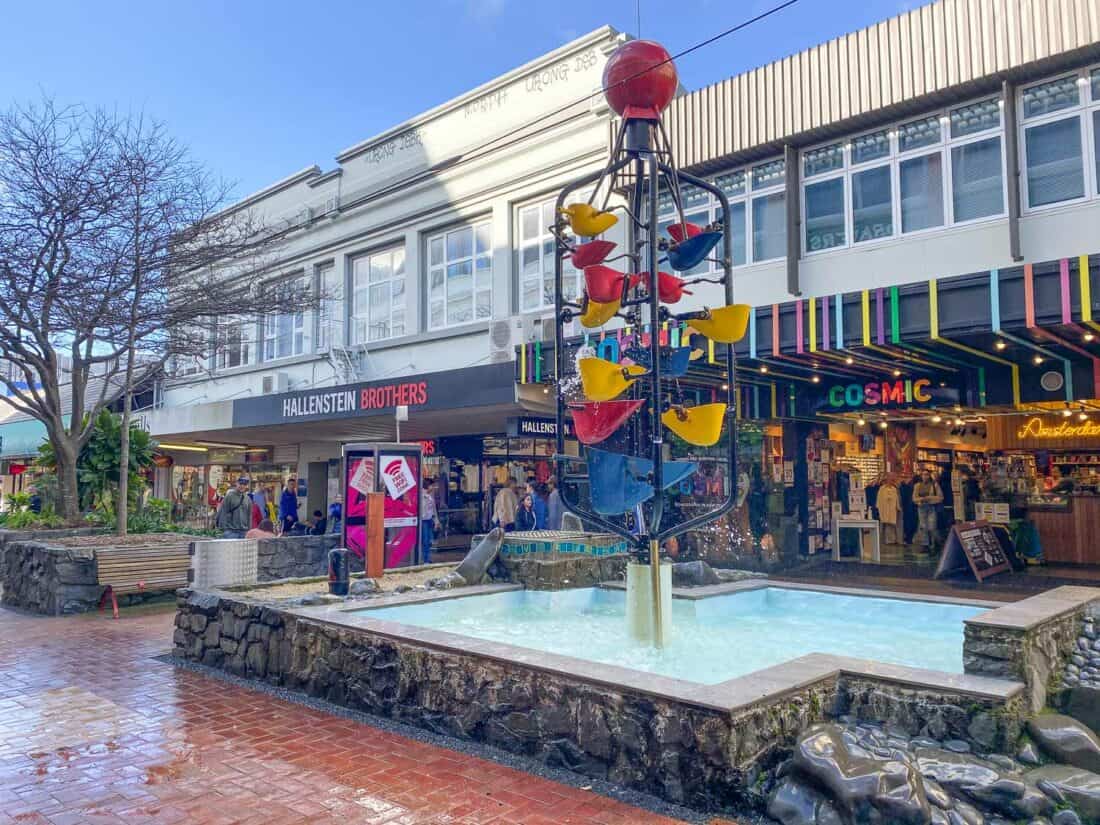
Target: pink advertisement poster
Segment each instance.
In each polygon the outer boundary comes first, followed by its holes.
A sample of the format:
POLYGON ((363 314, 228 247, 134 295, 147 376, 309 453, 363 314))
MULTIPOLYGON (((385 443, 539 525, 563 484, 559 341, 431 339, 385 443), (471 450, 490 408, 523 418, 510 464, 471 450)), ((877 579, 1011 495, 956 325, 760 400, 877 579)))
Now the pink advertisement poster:
POLYGON ((381 454, 376 464, 373 450, 347 451, 345 458, 345 523, 344 546, 358 557, 365 559, 367 538, 367 492, 384 491, 384 564, 386 568, 415 565, 418 561, 420 526, 419 522, 420 502, 420 457, 418 451, 391 450, 381 454))

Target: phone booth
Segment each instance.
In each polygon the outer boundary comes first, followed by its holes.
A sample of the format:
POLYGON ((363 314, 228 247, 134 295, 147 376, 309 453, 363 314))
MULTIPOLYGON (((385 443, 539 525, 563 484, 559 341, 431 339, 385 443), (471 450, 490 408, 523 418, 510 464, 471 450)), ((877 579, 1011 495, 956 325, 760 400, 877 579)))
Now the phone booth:
POLYGON ((415 565, 421 563, 420 524, 422 449, 419 444, 355 443, 343 445, 343 481, 345 509, 343 528, 343 546, 361 558, 366 557, 368 528, 368 493, 379 492, 384 494, 383 518, 384 524, 384 568, 392 568, 415 565))

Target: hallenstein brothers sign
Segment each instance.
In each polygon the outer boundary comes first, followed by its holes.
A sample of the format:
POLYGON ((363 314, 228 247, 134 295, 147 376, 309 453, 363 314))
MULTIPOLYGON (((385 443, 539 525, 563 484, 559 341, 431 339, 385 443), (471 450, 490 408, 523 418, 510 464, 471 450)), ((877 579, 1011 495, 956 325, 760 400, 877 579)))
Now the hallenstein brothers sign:
POLYGON ((418 375, 399 380, 372 382, 235 400, 233 404, 233 426, 257 426, 387 414, 399 406, 407 406, 412 410, 433 410, 485 406, 514 403, 515 398, 513 365, 505 363, 418 375))

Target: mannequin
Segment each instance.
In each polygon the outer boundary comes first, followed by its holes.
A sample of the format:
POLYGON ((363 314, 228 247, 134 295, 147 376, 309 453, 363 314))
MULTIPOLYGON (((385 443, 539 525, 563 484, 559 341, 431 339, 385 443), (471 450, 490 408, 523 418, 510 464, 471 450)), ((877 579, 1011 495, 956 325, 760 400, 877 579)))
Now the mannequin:
POLYGON ((899 532, 899 525, 901 521, 901 498, 899 488, 893 475, 889 475, 882 482, 878 490, 876 502, 885 542, 891 544, 902 544, 899 532))

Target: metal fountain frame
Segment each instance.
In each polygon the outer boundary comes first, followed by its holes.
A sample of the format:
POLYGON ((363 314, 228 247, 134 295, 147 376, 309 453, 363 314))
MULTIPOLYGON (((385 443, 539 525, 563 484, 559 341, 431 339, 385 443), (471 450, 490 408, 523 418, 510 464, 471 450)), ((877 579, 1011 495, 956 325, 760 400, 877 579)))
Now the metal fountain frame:
POLYGON ((723 241, 720 263, 723 275, 722 279, 693 278, 690 282, 722 283, 726 305, 733 305, 730 210, 728 197, 716 185, 677 169, 665 129, 659 118, 624 117, 618 130, 609 162, 603 169, 570 182, 561 191, 556 201, 556 224, 550 228, 556 238, 554 267, 555 307, 556 450, 555 477, 564 507, 580 518, 629 541, 641 561, 648 557, 652 590, 654 643, 662 646, 660 586, 660 543, 722 517, 734 507, 737 496, 737 430, 735 404, 736 361, 733 344, 716 344, 725 347, 727 460, 728 495, 716 508, 675 525, 663 525, 664 506, 663 463, 664 425, 661 420, 667 390, 662 387, 659 328, 665 321, 707 318, 708 309, 674 313, 660 303, 658 292, 660 241, 658 222, 658 188, 662 177, 668 181, 678 221, 684 223, 681 182, 711 193, 720 204, 723 241), (587 510, 566 495, 564 463, 579 460, 564 452, 564 422, 567 403, 560 382, 566 371, 565 325, 583 312, 583 303, 563 300, 563 257, 571 251, 562 233, 566 227, 560 216, 569 196, 580 188, 596 183, 588 200, 591 205, 605 180, 608 186, 602 206, 605 211, 621 175, 630 188, 629 207, 611 207, 625 212, 627 227, 627 251, 621 256, 633 262, 635 273, 641 269, 643 247, 650 277, 649 284, 631 287, 629 278, 623 279, 620 311, 616 313, 638 329, 649 328, 649 367, 631 389, 631 396, 648 398, 644 408, 648 424, 641 429, 649 436, 654 494, 648 520, 643 516, 636 532, 599 514, 587 510), (647 386, 649 391, 639 395, 640 387, 647 386), (636 294, 647 288, 648 295, 636 294))

